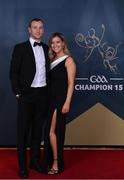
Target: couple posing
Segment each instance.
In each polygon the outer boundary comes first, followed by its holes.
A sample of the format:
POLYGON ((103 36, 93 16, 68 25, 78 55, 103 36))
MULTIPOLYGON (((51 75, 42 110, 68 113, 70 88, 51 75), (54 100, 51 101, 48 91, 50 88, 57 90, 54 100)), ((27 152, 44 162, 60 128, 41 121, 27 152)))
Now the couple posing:
POLYGON ((22 178, 28 178, 26 147, 27 147, 29 131, 30 133, 30 168, 42 173, 55 174, 63 172, 64 167, 63 148, 64 144, 65 128, 66 123, 65 120, 66 114, 69 112, 71 99, 73 94, 75 74, 76 69, 74 61, 70 55, 65 39, 61 33, 54 33, 49 41, 49 47, 41 41, 44 31, 44 23, 42 19, 36 19, 31 20, 28 27, 28 31, 30 35, 29 40, 26 42, 18 44, 15 46, 13 51, 10 69, 10 78, 13 91, 16 97, 18 106, 17 121, 17 149, 18 153, 19 175, 22 178), (40 149, 41 141, 43 133, 42 130, 45 124, 44 137, 44 158, 48 168, 41 166, 40 161, 40 149))

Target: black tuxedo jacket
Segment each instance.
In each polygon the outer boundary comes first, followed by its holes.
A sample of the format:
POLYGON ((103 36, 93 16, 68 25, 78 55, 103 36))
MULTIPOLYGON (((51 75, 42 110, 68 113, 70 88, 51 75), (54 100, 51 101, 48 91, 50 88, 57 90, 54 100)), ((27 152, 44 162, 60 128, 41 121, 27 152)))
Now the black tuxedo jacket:
MULTIPOLYGON (((22 94, 27 91, 30 87, 34 78, 36 71, 35 59, 34 55, 33 50, 29 41, 15 45, 13 52, 12 57, 10 68, 10 78, 13 91, 16 94, 22 94)), ((46 44, 42 43, 42 45, 44 52, 45 56, 46 74, 46 81, 48 85, 49 78, 48 80, 49 68, 49 64, 48 51, 48 47, 46 44)))

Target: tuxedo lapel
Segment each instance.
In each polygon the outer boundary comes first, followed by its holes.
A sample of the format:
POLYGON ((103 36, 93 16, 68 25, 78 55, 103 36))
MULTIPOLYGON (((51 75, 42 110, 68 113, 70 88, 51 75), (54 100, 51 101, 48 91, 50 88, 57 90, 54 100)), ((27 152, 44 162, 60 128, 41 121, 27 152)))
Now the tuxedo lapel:
POLYGON ((42 45, 44 52, 46 64, 47 65, 48 61, 47 63, 48 59, 48 48, 47 50, 43 43, 42 42, 42 45))
POLYGON ((42 46, 44 51, 45 59, 46 73, 46 80, 48 84, 49 78, 48 76, 49 72, 49 68, 50 64, 48 54, 48 46, 47 46, 42 43, 42 46))
POLYGON ((26 45, 27 53, 28 54, 30 58, 33 62, 35 65, 35 59, 32 47, 30 43, 30 41, 27 41, 26 45))

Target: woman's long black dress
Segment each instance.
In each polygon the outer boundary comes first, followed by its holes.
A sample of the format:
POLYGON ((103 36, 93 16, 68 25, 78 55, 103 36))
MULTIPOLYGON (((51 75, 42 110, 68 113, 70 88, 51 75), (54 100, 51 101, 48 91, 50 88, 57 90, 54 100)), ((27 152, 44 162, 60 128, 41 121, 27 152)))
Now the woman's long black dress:
POLYGON ((50 104, 49 108, 48 119, 45 132, 44 144, 45 154, 45 160, 48 165, 52 165, 53 163, 53 154, 50 143, 50 135, 49 137, 51 124, 53 114, 56 109, 57 114, 56 117, 56 126, 55 130, 57 141, 57 152, 58 166, 59 172, 62 172, 64 168, 64 163, 63 150, 65 134, 65 128, 66 122, 65 120, 66 114, 61 114, 62 108, 66 99, 67 94, 68 82, 67 71, 65 65, 65 63, 67 56, 64 56, 56 60, 52 63, 56 63, 58 60, 58 64, 50 70, 50 104))

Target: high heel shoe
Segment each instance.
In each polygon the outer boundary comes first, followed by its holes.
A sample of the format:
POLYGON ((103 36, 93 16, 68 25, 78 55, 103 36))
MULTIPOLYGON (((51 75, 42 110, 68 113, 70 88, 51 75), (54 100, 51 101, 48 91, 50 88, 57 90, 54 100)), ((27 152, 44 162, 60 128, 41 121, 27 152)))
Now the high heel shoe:
POLYGON ((51 168, 48 172, 49 175, 59 174, 57 173, 59 172, 58 169, 51 168))
MULTIPOLYGON (((60 173, 59 172, 59 170, 52 167, 48 172, 48 174, 52 175, 60 173)), ((59 161, 56 159, 54 159, 54 161, 59 161)))

